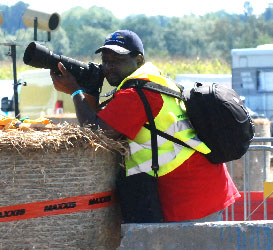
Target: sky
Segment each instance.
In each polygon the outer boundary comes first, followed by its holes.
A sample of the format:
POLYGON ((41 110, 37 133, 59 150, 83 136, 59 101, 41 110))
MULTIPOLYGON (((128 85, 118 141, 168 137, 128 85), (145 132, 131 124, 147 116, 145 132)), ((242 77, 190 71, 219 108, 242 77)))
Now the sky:
MULTIPOLYGON (((148 16, 161 15, 172 17, 173 16, 181 16, 190 14, 201 15, 211 12, 215 12, 220 10, 224 10, 229 13, 243 14, 245 0, 164 0, 138 0, 134 1, 124 0, 21 0, 24 2, 30 4, 29 8, 51 14, 55 12, 61 14, 71 8, 78 6, 85 8, 89 8, 95 5, 98 6, 103 7, 111 11, 116 17, 121 19, 133 14, 144 14, 148 16)), ((273 0, 248 0, 251 4, 256 15, 262 14, 269 3, 273 3, 273 0)), ((0 4, 11 6, 18 2, 18 0, 0 0, 0 4)))

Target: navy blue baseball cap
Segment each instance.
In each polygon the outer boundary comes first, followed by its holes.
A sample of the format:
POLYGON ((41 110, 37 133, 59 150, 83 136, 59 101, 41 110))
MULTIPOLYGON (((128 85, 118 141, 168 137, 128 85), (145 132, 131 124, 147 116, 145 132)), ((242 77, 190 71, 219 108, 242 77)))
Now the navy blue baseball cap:
POLYGON ((137 34, 131 31, 127 30, 119 30, 107 36, 104 45, 97 50, 96 49, 95 53, 99 53, 100 52, 104 49, 109 49, 119 54, 128 54, 131 52, 138 52, 144 55, 144 50, 143 45, 141 40, 137 34))

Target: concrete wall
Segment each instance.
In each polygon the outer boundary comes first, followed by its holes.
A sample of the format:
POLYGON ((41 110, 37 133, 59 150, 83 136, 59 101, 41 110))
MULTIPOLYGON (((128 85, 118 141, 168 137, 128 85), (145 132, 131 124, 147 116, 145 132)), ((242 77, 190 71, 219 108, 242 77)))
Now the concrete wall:
POLYGON ((118 250, 191 250, 269 250, 273 249, 273 221, 253 221, 249 222, 218 222, 196 223, 173 223, 151 224, 126 224, 122 225, 122 237, 121 244, 118 250))

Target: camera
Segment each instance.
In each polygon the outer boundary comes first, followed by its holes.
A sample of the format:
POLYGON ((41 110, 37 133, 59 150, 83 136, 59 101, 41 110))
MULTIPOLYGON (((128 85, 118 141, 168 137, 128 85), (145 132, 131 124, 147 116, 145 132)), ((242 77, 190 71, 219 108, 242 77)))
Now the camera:
POLYGON ((91 62, 87 64, 65 56, 55 54, 50 50, 46 47, 36 42, 31 42, 27 47, 24 53, 23 59, 24 63, 33 67, 40 68, 50 69, 57 74, 61 74, 58 68, 58 62, 61 62, 65 67, 75 78, 85 93, 97 96, 100 94, 103 84, 104 76, 101 65, 91 62))

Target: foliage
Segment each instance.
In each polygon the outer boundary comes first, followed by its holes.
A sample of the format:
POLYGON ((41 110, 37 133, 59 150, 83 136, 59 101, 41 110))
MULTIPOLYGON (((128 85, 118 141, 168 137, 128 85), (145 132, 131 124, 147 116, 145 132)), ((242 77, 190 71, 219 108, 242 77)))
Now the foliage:
POLYGON ((201 18, 197 18, 192 15, 190 16, 185 16, 183 19, 179 18, 173 18, 167 27, 164 38, 165 38, 166 46, 170 55, 175 57, 180 56, 186 57, 190 58, 201 57, 205 56, 206 37, 204 36, 204 32, 205 28, 202 23, 201 18))
MULTIPOLYGON (((13 65, 11 60, 3 62, 0 62, 0 79, 13 79, 13 65)), ((17 66, 17 71, 16 69, 17 76, 22 72, 26 70, 33 69, 33 68, 22 63, 18 65, 17 66)))
POLYGON ((0 4, 0 10, 3 14, 3 23, 2 28, 9 34, 10 34, 14 35, 18 29, 20 29, 23 27, 25 27, 23 23, 22 17, 25 10, 29 5, 21 1, 19 1, 14 5, 10 7, 0 4))
MULTIPOLYGON (((174 79, 175 79, 176 74, 191 73, 214 74, 230 73, 230 64, 226 63, 227 62, 222 62, 216 59, 208 60, 203 61, 198 59, 192 60, 187 59, 183 58, 169 58, 164 60, 161 58, 149 58, 152 63, 156 65, 160 69, 161 69, 163 73, 174 79)), ((11 60, 6 62, 0 62, 0 79, 13 79, 13 73, 12 62, 11 60)), ((17 75, 26 70, 33 69, 35 68, 26 65, 20 62, 17 66, 17 75)))
POLYGON ((5 63, 1 62, 3 63, 0 63, 0 79, 11 79, 13 78, 12 71, 12 64, 8 65, 10 64, 5 63))
POLYGON ((79 7, 75 7, 63 14, 62 19, 62 26, 67 35, 68 40, 71 53, 68 54, 71 56, 82 56, 91 55, 104 41, 106 34, 107 34, 118 28, 120 21, 109 11, 101 7, 93 6, 92 8, 86 9, 79 7))
POLYGON ((200 73, 198 74, 220 74, 231 73, 231 69, 230 64, 229 64, 225 62, 221 62, 217 59, 207 60, 202 61, 197 58, 196 60, 190 60, 181 58, 171 59, 171 58, 168 60, 164 60, 164 61, 161 59, 157 60, 153 60, 153 62, 157 67, 161 69, 163 73, 170 77, 170 78, 175 79, 176 75, 179 74, 185 74, 189 73, 194 74, 200 73))
MULTIPOLYGON (((62 14, 61 19, 61 27, 52 33, 50 42, 46 42, 46 46, 58 54, 76 58, 88 58, 85 60, 98 60, 94 52, 97 48, 103 44, 106 35, 118 29, 129 29, 135 31, 142 39, 145 49, 145 54, 146 58, 168 58, 173 62, 176 62, 177 58, 183 58, 184 66, 178 66, 179 70, 187 70, 187 61, 196 64, 196 68, 189 68, 195 72, 202 71, 197 65, 201 60, 204 64, 218 61, 224 62, 224 65, 229 65, 231 60, 230 50, 234 48, 242 48, 255 47, 261 44, 269 43, 273 43, 273 4, 269 5, 260 16, 254 16, 252 7, 250 1, 246 1, 242 7, 242 14, 229 14, 223 10, 216 12, 207 14, 203 16, 187 15, 179 17, 153 16, 149 17, 144 15, 131 15, 124 19, 118 19, 108 10, 104 8, 95 6, 88 9, 77 7, 73 8, 62 14)), ((21 1, 10 7, 0 4, 0 11, 3 11, 4 22, 0 30, 0 43, 6 43, 12 41, 20 44, 17 48, 17 57, 18 63, 22 63, 22 59, 24 51, 28 43, 33 40, 33 28, 27 28, 23 25, 22 18, 22 14, 28 5, 21 1)), ((7 61, 8 46, 0 46, 0 61, 7 61)), ((38 30, 38 41, 47 41, 47 32, 38 30)), ((176 63, 169 66, 176 67, 176 63)), ((218 69, 214 64, 214 70, 218 69)))
POLYGON ((121 29, 128 29, 133 31, 139 35, 142 40, 145 47, 145 53, 151 56, 158 55, 164 55, 167 53, 165 40, 164 37, 164 33, 162 31, 168 22, 168 19, 160 16, 156 17, 148 17, 144 15, 137 15, 135 16, 129 16, 123 21, 121 25, 121 29))
POLYGON ((263 17, 265 21, 272 21, 273 19, 273 11, 272 4, 271 2, 271 7, 266 8, 265 12, 262 14, 262 18, 263 17))

